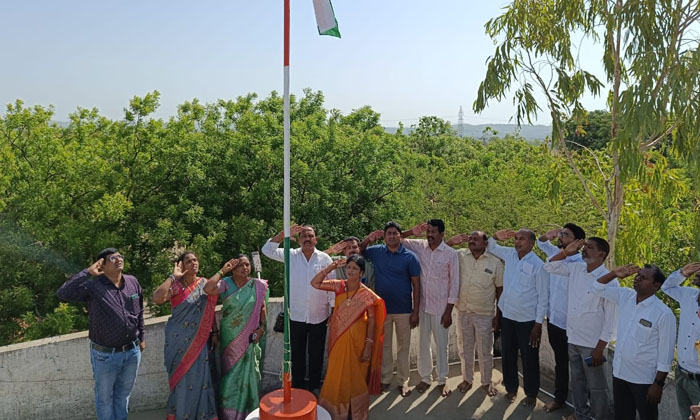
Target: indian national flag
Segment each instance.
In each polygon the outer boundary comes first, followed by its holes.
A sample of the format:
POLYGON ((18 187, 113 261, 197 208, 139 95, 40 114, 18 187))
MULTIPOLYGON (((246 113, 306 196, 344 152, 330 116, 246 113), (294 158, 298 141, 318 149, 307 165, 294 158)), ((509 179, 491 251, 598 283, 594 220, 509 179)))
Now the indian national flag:
POLYGON ((328 35, 340 38, 341 36, 338 28, 338 24, 334 14, 333 8, 330 0, 313 0, 313 1, 318 29, 320 35, 328 35))

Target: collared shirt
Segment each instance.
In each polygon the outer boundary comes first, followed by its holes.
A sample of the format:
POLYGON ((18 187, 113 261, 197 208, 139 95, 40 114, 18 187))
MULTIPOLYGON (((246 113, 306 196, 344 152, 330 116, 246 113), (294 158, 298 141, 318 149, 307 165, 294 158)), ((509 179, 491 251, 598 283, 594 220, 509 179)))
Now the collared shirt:
POLYGON ((459 263, 460 282, 458 303, 456 305, 458 310, 464 312, 491 316, 495 316, 496 288, 503 286, 503 263, 491 253, 485 251, 477 260, 468 249, 461 249, 457 251, 459 263))
POLYGON ((672 311, 655 296, 651 296, 640 302, 636 302, 637 294, 632 288, 609 286, 596 281, 591 289, 593 293, 617 303, 619 307, 618 312, 618 338, 613 361, 613 376, 635 384, 653 384, 657 371, 669 373, 674 356, 676 325, 676 320, 672 311))
MULTIPOLYGON (((568 307, 567 311, 568 325, 567 331, 568 343, 586 347, 596 347, 599 340, 609 343, 615 339, 617 319, 617 304, 592 293, 590 289, 597 280, 609 272, 603 264, 589 273, 586 262, 577 262, 569 263, 562 260, 546 263, 543 268, 550 273, 550 278, 555 278, 560 282, 568 282, 568 307)), ((619 286, 618 280, 613 280, 610 285, 619 286)))
MULTIPOLYGON (((331 304, 335 298, 333 293, 316 289, 311 286, 310 282, 317 273, 332 263, 331 257, 316 248, 308 261, 301 248, 290 249, 290 265, 289 269, 290 283, 289 298, 290 320, 312 324, 317 324, 327 319, 330 313, 331 304)), ((268 240, 262 248, 263 254, 270 258, 284 263, 284 249, 279 247, 279 243, 268 240)))
POLYGON ((449 246, 444 241, 432 251, 426 239, 403 239, 402 244, 417 255, 421 266, 420 288, 421 292, 420 310, 429 314, 442 315, 446 308, 447 304, 456 304, 459 296, 459 263, 456 251, 449 246))
POLYGON ((689 372, 699 374, 700 370, 697 354, 694 343, 700 339, 700 320, 696 314, 699 308, 698 299, 699 290, 694 287, 680 287, 685 278, 678 269, 670 275, 662 285, 661 290, 680 304, 680 321, 677 345, 677 351, 678 363, 680 367, 689 372))
POLYGON ((89 323, 89 339, 99 345, 112 348, 121 347, 130 343, 137 339, 144 341, 143 295, 141 287, 136 278, 130 275, 122 274, 122 286, 118 289, 111 280, 103 275, 92 277, 85 268, 67 281, 58 289, 57 294, 60 299, 70 302, 87 302, 89 323))
POLYGON ((376 292, 385 302, 387 314, 400 314, 411 313, 413 307, 411 278, 421 274, 419 261, 417 256, 402 245, 400 245, 396 252, 391 252, 385 244, 371 246, 365 249, 364 256, 373 262, 375 273, 375 282, 376 292))
MULTIPOLYGON (((548 322, 562 329, 567 329, 567 319, 568 281, 563 281, 565 276, 561 276, 550 272, 550 293, 548 317, 548 322)), ((536 243, 539 249, 543 251, 547 256, 547 261, 560 252, 562 249, 554 245, 549 241, 543 242, 538 239, 536 243)), ((567 263, 578 262, 583 262, 582 255, 579 253, 567 257, 562 261, 567 263)))
POLYGON ((549 274, 543 268, 543 262, 535 253, 531 251, 520 259, 516 250, 511 247, 505 247, 497 244, 492 236, 488 241, 488 251, 504 261, 503 291, 498 306, 504 317, 519 322, 526 322, 534 320, 541 324, 548 310, 549 290, 549 274))

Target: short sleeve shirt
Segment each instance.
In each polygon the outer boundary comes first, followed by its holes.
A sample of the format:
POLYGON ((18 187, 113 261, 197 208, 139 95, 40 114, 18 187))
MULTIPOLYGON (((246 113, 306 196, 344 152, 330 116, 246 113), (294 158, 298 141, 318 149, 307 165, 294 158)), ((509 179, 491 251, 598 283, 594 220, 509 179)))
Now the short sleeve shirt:
POLYGON ((364 256, 373 262, 375 277, 375 291, 385 301, 387 314, 400 314, 411 313, 413 306, 411 276, 420 276, 420 266, 418 258, 415 254, 401 245, 396 252, 392 252, 384 245, 376 245, 366 248, 364 256))

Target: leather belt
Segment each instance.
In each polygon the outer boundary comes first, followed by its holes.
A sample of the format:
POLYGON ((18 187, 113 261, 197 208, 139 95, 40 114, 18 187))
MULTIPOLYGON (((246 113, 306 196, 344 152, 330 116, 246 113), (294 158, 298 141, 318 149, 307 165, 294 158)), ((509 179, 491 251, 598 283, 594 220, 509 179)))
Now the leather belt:
POLYGON ((139 342, 138 338, 132 342, 120 347, 113 348, 102 346, 91 341, 91 348, 98 351, 107 353, 122 352, 128 351, 139 346, 139 342))
POLYGON ((684 374, 690 378, 693 379, 700 381, 700 374, 693 373, 686 370, 679 366, 679 370, 684 374))

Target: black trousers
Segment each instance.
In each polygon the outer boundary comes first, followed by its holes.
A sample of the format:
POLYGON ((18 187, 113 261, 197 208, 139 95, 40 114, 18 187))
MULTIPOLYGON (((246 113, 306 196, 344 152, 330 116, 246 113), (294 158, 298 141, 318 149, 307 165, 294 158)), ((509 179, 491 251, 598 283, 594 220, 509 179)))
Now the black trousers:
POLYGON ((550 345, 554 353, 555 359, 555 386, 554 395, 555 401, 561 404, 565 403, 567 399, 569 386, 569 369, 568 346, 568 339, 566 330, 558 327, 548 322, 547 325, 547 332, 550 345))
POLYGON ((530 334, 535 323, 534 321, 523 322, 519 322, 503 317, 501 325, 502 363, 503 382, 507 392, 512 393, 516 393, 519 385, 518 374, 518 352, 520 354, 523 370, 523 382, 525 393, 528 397, 537 397, 540 385, 539 360, 539 348, 534 348, 529 345, 530 334))
POLYGON ((635 420, 638 412, 640 420, 658 420, 658 405, 647 402, 647 394, 650 384, 636 384, 617 378, 613 376, 613 389, 615 416, 615 420, 635 420))
POLYGON ((313 390, 320 387, 324 357, 327 327, 327 319, 317 324, 311 324, 290 320, 290 337, 292 368, 292 386, 296 388, 313 390), (308 388, 305 379, 307 372, 307 353, 308 355, 308 388))

